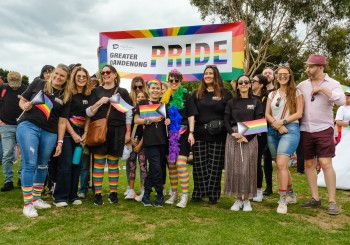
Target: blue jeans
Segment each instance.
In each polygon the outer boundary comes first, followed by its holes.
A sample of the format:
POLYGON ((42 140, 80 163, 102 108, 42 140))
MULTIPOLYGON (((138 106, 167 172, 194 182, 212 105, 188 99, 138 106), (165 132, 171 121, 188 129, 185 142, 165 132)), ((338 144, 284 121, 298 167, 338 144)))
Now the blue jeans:
POLYGON ((23 121, 18 125, 17 130, 17 141, 20 147, 22 158, 22 171, 21 176, 22 186, 26 187, 33 186, 33 183, 44 183, 47 175, 48 163, 52 153, 55 148, 57 139, 57 134, 49 132, 44 130, 32 123, 28 121, 23 121))
POLYGON ((288 134, 281 134, 276 130, 270 126, 268 128, 268 144, 271 154, 272 158, 275 159, 277 155, 284 155, 291 156, 296 150, 298 146, 300 139, 300 135, 299 124, 297 123, 291 123, 284 126, 288 129, 288 134))
POLYGON ((17 125, 5 125, 0 127, 1 142, 3 153, 2 157, 3 171, 5 183, 12 182, 13 182, 13 162, 15 161, 15 157, 16 135, 16 131, 17 125))
POLYGON ((88 192, 89 185, 90 169, 90 153, 88 154, 83 153, 81 163, 80 182, 80 186, 79 193, 82 193, 87 194, 88 192))

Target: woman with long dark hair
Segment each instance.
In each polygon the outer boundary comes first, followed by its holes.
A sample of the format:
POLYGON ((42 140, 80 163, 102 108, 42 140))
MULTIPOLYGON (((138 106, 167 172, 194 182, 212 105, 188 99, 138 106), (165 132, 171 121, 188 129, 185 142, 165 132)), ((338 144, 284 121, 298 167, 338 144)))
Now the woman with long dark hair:
POLYGON ((277 90, 270 93, 268 97, 265 116, 270 125, 268 128, 268 145, 273 159, 275 159, 277 167, 277 176, 280 198, 277 213, 286 214, 287 212, 287 203, 297 203, 296 195, 293 191, 292 181, 289 169, 289 165, 291 156, 296 150, 300 139, 299 120, 302 116, 303 112, 303 97, 300 91, 296 87, 292 70, 288 67, 281 66, 275 72, 277 80, 277 90))
POLYGON ((235 195, 237 199, 234 203, 231 208, 232 211, 239 211, 242 207, 244 211, 253 211, 249 200, 253 198, 256 194, 257 188, 257 169, 256 165, 258 156, 258 144, 256 134, 245 136, 238 132, 237 123, 255 120, 263 117, 263 111, 260 99, 253 95, 251 89, 249 76, 243 75, 238 78, 236 85, 236 97, 230 100, 227 105, 225 111, 225 125, 228 133, 226 141, 225 156, 225 183, 224 192, 228 195, 235 195))
POLYGON ((65 122, 61 116, 62 114, 63 104, 67 102, 69 98, 67 93, 68 89, 67 82, 69 78, 69 70, 66 65, 60 64, 56 67, 48 81, 37 79, 31 83, 27 90, 22 95, 19 104, 21 108, 25 113, 20 117, 17 129, 17 140, 19 144, 22 156, 22 187, 24 202, 23 214, 28 217, 38 217, 37 209, 44 209, 52 207, 41 199, 41 195, 47 173, 47 164, 56 145, 56 151, 54 156, 58 156, 61 152, 62 148, 65 122))
POLYGON ((221 177, 224 166, 224 155, 226 135, 226 130, 224 126, 224 113, 227 102, 232 98, 231 92, 224 88, 221 76, 217 67, 211 64, 205 68, 201 82, 198 89, 194 91, 192 95, 195 106, 198 113, 195 117, 195 128, 194 133, 195 143, 193 147, 193 155, 194 159, 193 166, 193 171, 194 187, 191 202, 200 202, 203 198, 208 197, 210 204, 216 204, 220 197, 221 189, 221 177))
POLYGON ((117 191, 119 176, 119 169, 118 162, 123 153, 124 145, 130 141, 132 113, 130 109, 127 113, 122 113, 110 105, 110 99, 114 94, 119 93, 121 97, 131 106, 132 102, 126 89, 119 87, 120 83, 120 77, 115 68, 110 65, 105 65, 101 72, 102 82, 101 86, 95 88, 92 92, 89 105, 86 111, 88 117, 90 117, 91 122, 99 119, 106 118, 108 112, 110 107, 110 112, 108 120, 108 129, 106 142, 101 145, 92 147, 91 148, 93 155, 93 183, 95 195, 94 200, 95 205, 103 205, 102 194, 102 188, 104 168, 106 161, 108 165, 109 187, 109 203, 118 203, 117 191))

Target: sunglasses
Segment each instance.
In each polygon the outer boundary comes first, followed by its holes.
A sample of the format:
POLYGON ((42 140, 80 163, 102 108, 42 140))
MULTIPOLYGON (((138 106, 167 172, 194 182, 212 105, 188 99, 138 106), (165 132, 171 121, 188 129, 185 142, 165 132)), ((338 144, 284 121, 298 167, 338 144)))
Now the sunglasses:
POLYGON ((110 75, 111 73, 111 71, 103 71, 102 70, 101 75, 110 75))
POLYGON ((181 80, 177 79, 169 79, 168 82, 171 83, 177 83, 181 80))
POLYGON ((282 98, 280 96, 278 99, 277 97, 277 101, 275 105, 277 107, 281 106, 280 105, 280 103, 282 98))
POLYGON ((242 81, 238 82, 238 85, 243 85, 243 84, 247 85, 251 83, 250 82, 249 80, 244 80, 246 81, 242 81))
POLYGON ((278 73, 277 78, 282 79, 288 79, 289 78, 289 74, 279 74, 278 73))
POLYGON ((87 79, 87 76, 83 76, 79 75, 78 74, 77 79, 85 79, 83 80, 87 79))
POLYGON ((134 86, 134 89, 141 89, 139 90, 143 89, 143 86, 142 85, 140 86, 134 86))
POLYGON ((311 102, 313 102, 315 100, 315 96, 313 94, 311 97, 311 102))
POLYGON ((250 83, 258 82, 256 83, 260 83, 261 82, 255 79, 254 79, 250 81, 252 82, 250 83))

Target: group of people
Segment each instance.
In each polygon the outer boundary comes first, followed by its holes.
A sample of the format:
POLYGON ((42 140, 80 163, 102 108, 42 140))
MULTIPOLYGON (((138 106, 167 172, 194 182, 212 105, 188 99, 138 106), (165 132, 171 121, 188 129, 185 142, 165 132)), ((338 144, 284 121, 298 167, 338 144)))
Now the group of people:
MULTIPOLYGON (((103 177, 107 166, 109 187, 108 202, 118 203, 119 160, 126 155, 128 188, 124 199, 135 199, 144 205, 162 207, 164 203, 182 208, 186 207, 189 202, 202 202, 206 200, 211 204, 216 205, 221 195, 221 178, 224 169, 224 194, 236 196, 231 211, 252 211, 250 200, 261 202, 264 195, 272 194, 272 160, 276 161, 279 197, 277 213, 286 214, 288 203, 297 203, 297 198, 289 169, 291 157, 299 148, 305 161, 305 171, 311 191, 311 199, 300 206, 304 208, 316 208, 321 206, 317 188, 316 165, 321 166, 328 192, 329 201, 327 213, 334 215, 339 213, 335 195, 336 180, 331 158, 335 156, 333 105, 343 106, 336 119, 338 124, 346 128, 349 124, 350 93, 344 94, 339 83, 324 73, 326 58, 320 55, 311 55, 306 62, 306 72, 309 78, 297 85, 291 69, 287 66, 281 66, 276 69, 265 68, 262 73, 255 76, 241 75, 232 85, 233 93, 225 88, 218 68, 214 65, 206 66, 198 88, 190 93, 182 84, 183 75, 176 69, 170 71, 166 81, 151 80, 146 82, 139 76, 132 80, 130 93, 120 86, 120 77, 116 69, 109 64, 102 67, 99 84, 92 80, 87 70, 79 64, 68 67, 60 63, 56 68, 44 66, 41 77, 36 78, 26 89, 20 85, 20 74, 10 71, 7 85, 0 88, 1 96, 0 131, 4 153, 3 162, 5 183, 12 183, 12 174, 8 170, 14 155, 12 150, 18 142, 21 153, 21 185, 24 202, 23 214, 28 217, 38 217, 38 210, 52 207, 41 197, 47 176, 48 164, 53 158, 57 159, 53 197, 53 204, 58 207, 65 207, 70 203, 80 206, 87 193, 90 172, 95 205, 103 205, 103 177), (266 133, 243 135, 238 129, 238 123, 256 120, 264 117, 269 125, 266 133), (89 126, 107 118, 107 132, 104 142, 89 146, 89 126), (193 154, 193 179, 194 185, 191 198, 189 191, 190 176, 187 163, 191 150, 193 154), (116 95, 134 109, 120 110, 111 100, 116 95), (134 190, 137 162, 140 167, 141 191, 138 196, 134 190), (165 201, 167 172, 170 183, 170 197, 165 201), (262 191, 263 171, 266 179, 266 190, 262 191), (156 191, 155 200, 151 198, 152 189, 156 191), (264 159, 264 172, 262 168, 262 159, 264 159)), ((348 137, 344 129, 344 139, 348 137)))

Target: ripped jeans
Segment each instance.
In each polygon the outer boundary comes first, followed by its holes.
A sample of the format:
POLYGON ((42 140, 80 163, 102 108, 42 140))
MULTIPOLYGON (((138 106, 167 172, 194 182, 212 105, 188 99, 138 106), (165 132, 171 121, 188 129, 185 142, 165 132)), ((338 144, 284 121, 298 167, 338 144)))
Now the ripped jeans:
POLYGON ((25 187, 33 186, 33 183, 44 183, 47 175, 48 166, 48 162, 54 149, 55 149, 57 138, 57 134, 49 132, 44 130, 32 123, 28 121, 23 121, 18 125, 16 134, 17 140, 20 147, 22 159, 21 161, 22 165, 22 171, 21 176, 22 186, 25 187))

